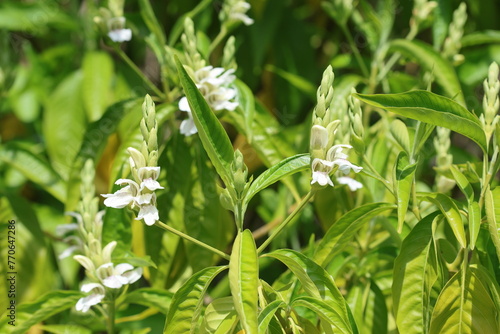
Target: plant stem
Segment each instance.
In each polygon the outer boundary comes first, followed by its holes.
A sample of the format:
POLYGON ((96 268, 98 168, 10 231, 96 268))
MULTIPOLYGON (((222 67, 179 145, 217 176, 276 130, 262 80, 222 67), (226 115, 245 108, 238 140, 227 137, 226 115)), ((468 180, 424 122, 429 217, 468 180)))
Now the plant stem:
POLYGON ((226 36, 228 31, 225 25, 222 25, 221 29, 217 36, 215 38, 210 45, 208 52, 208 55, 210 55, 213 51, 221 42, 226 36))
POLYGON ((162 93, 142 72, 135 64, 119 47, 120 46, 114 46, 115 50, 122 60, 126 62, 129 67, 140 77, 141 77, 148 87, 159 97, 163 100, 164 98, 165 100, 165 94, 162 93))
POLYGON ((273 240, 288 224, 305 206, 309 201, 312 197, 314 195, 315 191, 311 190, 301 201, 297 206, 293 212, 281 223, 267 240, 265 240, 263 244, 258 248, 257 253, 260 254, 273 240))
POLYGON ((370 75, 365 63, 364 62, 357 46, 353 39, 352 35, 345 25, 341 25, 341 28, 348 41, 348 42, 353 53, 362 71, 364 76, 368 78, 369 76, 370 75))
POLYGON ((160 221, 156 221, 155 225, 164 229, 184 239, 194 243, 199 246, 204 248, 218 255, 227 260, 231 257, 227 254, 215 248, 196 239, 182 232, 181 232, 174 228, 160 221))
MULTIPOLYGON (((376 176, 378 180, 382 182, 389 192, 394 195, 394 191, 393 190, 390 186, 388 181, 379 174, 378 172, 369 161, 364 154, 362 157, 362 160, 371 172, 376 176)), ((365 175, 371 176, 369 175, 365 173, 365 175)))
POLYGON ((115 318, 115 300, 114 295, 107 305, 107 330, 108 334, 114 334, 115 318))

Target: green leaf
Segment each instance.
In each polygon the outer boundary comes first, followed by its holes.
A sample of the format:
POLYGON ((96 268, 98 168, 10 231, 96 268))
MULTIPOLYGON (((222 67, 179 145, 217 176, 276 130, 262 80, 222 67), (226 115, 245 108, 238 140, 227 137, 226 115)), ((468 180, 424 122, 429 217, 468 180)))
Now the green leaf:
POLYGON ((497 256, 500 260, 500 196, 500 187, 495 188, 493 191, 488 188, 485 193, 485 206, 489 232, 496 250, 497 256))
POLYGON ((333 333, 355 333, 346 323, 342 317, 342 315, 337 312, 331 304, 323 300, 316 298, 307 296, 303 296, 295 299, 292 304, 292 306, 302 306, 307 308, 311 310, 317 314, 322 320, 327 322, 334 327, 333 333))
POLYGON ((420 153, 420 151, 432 133, 435 127, 435 126, 427 123, 419 122, 418 122, 416 127, 413 145, 411 153, 411 156, 415 156, 420 153))
POLYGON ((309 154, 300 154, 284 159, 284 160, 268 169, 257 177, 252 183, 249 188, 244 201, 245 203, 249 203, 250 201, 257 193, 285 177, 307 169, 310 165, 310 158, 309 154))
POLYGON ((226 266, 208 267, 191 276, 174 295, 167 316, 164 331, 165 334, 178 334, 194 333, 198 318, 200 314, 204 296, 207 289, 212 280, 221 272, 228 268, 226 266))
POLYGON ((89 329, 81 326, 75 325, 44 325, 39 328, 48 333, 59 334, 69 334, 67 333, 76 334, 92 334, 92 331, 89 329))
POLYGON ((160 45, 165 45, 166 41, 165 40, 164 29, 159 23, 154 13, 153 9, 149 0, 139 0, 139 3, 141 15, 149 30, 153 33, 157 40, 160 45))
POLYGON ((271 64, 265 66, 265 70, 272 72, 278 75, 288 82, 293 86, 314 100, 316 97, 316 92, 317 88, 313 84, 302 77, 296 74, 286 71, 275 66, 271 64))
POLYGON ((374 281, 372 280, 365 284, 359 283, 357 285, 350 288, 347 301, 353 311, 356 322, 360 328, 360 333, 387 334, 387 329, 388 315, 385 297, 374 281))
POLYGON ((473 114, 463 107, 452 100, 427 91, 411 91, 406 93, 394 94, 376 94, 370 95, 354 94, 361 100, 371 105, 382 108, 400 115, 438 126, 445 127, 461 134, 473 140, 486 152, 487 148, 486 138, 479 119, 473 114))
POLYGON ((230 167, 234 154, 232 144, 226 132, 217 118, 211 110, 204 98, 180 62, 176 57, 176 63, 181 83, 183 87, 191 109, 194 122, 198 130, 198 134, 207 153, 218 173, 226 185, 230 187, 231 173, 230 167))
POLYGON ((416 40, 411 41, 409 40, 398 39, 392 41, 390 44, 390 51, 399 52, 406 56, 406 57, 413 58, 426 70, 434 75, 436 81, 443 89, 449 98, 455 98, 460 105, 465 105, 465 101, 463 95, 459 80, 452 65, 429 45, 423 42, 416 40))
POLYGON ((431 308, 431 293, 432 287, 437 280, 439 271, 436 257, 436 253, 433 242, 432 223, 438 213, 434 212, 423 219, 418 223, 404 240, 401 247, 401 251, 395 261, 394 266, 393 283, 392 287, 394 312, 399 333, 418 334, 426 333, 429 323, 431 308))
POLYGON ((252 142, 253 134, 253 125, 255 110, 255 101, 254 96, 252 92, 248 86, 240 80, 236 80, 234 84, 237 89, 239 93, 237 97, 239 102, 238 108, 242 111, 240 111, 244 118, 246 130, 245 132, 250 144, 252 142))
POLYGON ((475 32, 468 34, 461 39, 462 48, 466 47, 478 45, 483 44, 487 44, 500 43, 500 31, 496 30, 487 30, 479 32, 475 32))
POLYGON ((365 222, 385 211, 392 210, 397 206, 387 203, 369 203, 356 208, 348 212, 332 225, 316 248, 316 251, 313 257, 314 261, 324 266, 334 258, 346 247, 357 232, 365 222))
POLYGON ((258 327, 258 333, 261 334, 266 334, 269 326, 270 321, 272 320, 276 312, 281 308, 287 307, 286 306, 286 305, 283 301, 279 300, 275 300, 267 305, 260 313, 258 317, 259 324, 258 327))
POLYGON ((42 128, 48 153, 53 167, 61 176, 65 181, 69 176, 71 167, 81 145, 86 125, 86 120, 81 93, 83 75, 80 70, 71 74, 61 82, 47 100, 43 116, 42 128))
POLYGON ((437 206, 446 218, 454 234, 463 249, 467 246, 463 222, 458 208, 451 198, 446 195, 439 193, 429 193, 428 196, 424 196, 423 199, 433 203, 437 206))
POLYGON ((476 202, 471 202, 469 205, 468 209, 469 223, 469 227, 470 241, 469 246, 471 250, 474 250, 477 239, 479 235, 480 228, 481 222, 481 211, 478 203, 476 202))
POLYGON ((15 327, 7 323, 12 320, 4 314, 4 315, 0 321, 0 332, 12 334, 25 334, 33 326, 45 320, 74 306, 78 300, 83 296, 81 292, 77 291, 51 291, 38 299, 37 301, 17 306, 15 318, 15 327))
POLYGON ((258 330, 258 318, 257 314, 258 304, 258 269, 259 271, 257 252, 254 240, 252 234, 249 230, 238 233, 234 243, 229 266, 229 278, 230 288, 234 303, 235 308, 239 316, 241 325, 247 334, 257 334, 258 330))
POLYGON ((83 72, 82 95, 84 105, 88 120, 91 122, 100 119, 106 108, 110 100, 110 91, 113 73, 114 72, 112 60, 108 53, 99 51, 87 52, 84 56, 82 66, 83 72))
POLYGON ((412 185, 417 165, 416 163, 410 164, 408 156, 406 152, 402 151, 398 155, 395 167, 396 194, 398 207, 397 211, 398 215, 398 225, 397 229, 398 233, 402 233, 403 226, 408 208, 411 193, 412 185))
POLYGON ((392 135, 396 141, 406 153, 410 154, 410 139, 407 126, 401 120, 396 118, 391 122, 390 127, 390 131, 392 135))
POLYGON ((441 292, 435 305, 431 320, 429 334, 454 334, 477 333, 500 333, 500 327, 497 319, 498 311, 487 288, 478 276, 477 269, 473 267, 468 267, 465 271, 461 270, 454 275, 447 283, 441 292))
POLYGON ((331 320, 335 322, 336 328, 344 333, 352 333, 353 329, 351 326, 349 319, 348 307, 343 297, 337 287, 332 277, 328 272, 306 256, 293 250, 281 249, 264 255, 264 257, 272 257, 277 259, 286 265, 300 281, 304 290, 310 296, 315 300, 327 303, 332 312, 333 316, 331 320))
POLYGON ((474 191, 467 178, 459 169, 456 165, 450 165, 450 170, 454 178, 462 192, 466 197, 469 204, 471 204, 474 200, 474 191))
POLYGON ((235 310, 232 297, 230 296, 213 300, 207 307, 205 311, 203 321, 200 330, 201 334, 207 333, 222 334, 232 333, 238 322, 237 314, 235 310))
POLYGON ((173 293, 172 292, 160 289, 148 288, 141 288, 128 293, 127 294, 124 302, 127 303, 137 304, 158 309, 161 313, 167 314, 173 297, 173 293))
POLYGON ((25 148, 12 142, 0 146, 0 161, 8 164, 20 172, 31 181, 40 186, 58 200, 64 202, 66 198, 66 185, 57 172, 46 162, 25 148))

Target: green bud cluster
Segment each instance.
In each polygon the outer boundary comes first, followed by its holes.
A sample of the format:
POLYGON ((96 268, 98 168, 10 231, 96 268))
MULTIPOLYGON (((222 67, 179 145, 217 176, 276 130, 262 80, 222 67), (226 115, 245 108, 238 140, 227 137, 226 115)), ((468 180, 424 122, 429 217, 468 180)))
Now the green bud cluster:
POLYGON ((443 56, 456 62, 460 62, 463 60, 463 56, 459 54, 461 46, 461 41, 463 34, 464 30, 464 26, 466 22, 467 18, 467 11, 466 13, 467 6, 463 1, 459 6, 454 12, 452 22, 450 23, 448 35, 444 43, 443 50, 443 56))
POLYGON ((489 66, 488 77, 483 84, 484 90, 483 105, 484 113, 480 117, 488 142, 495 131, 496 126, 499 122, 499 118, 498 112, 500 104, 498 95, 500 90, 500 83, 498 78, 499 74, 499 66, 494 62, 489 66))
POLYGON ((232 69, 236 70, 237 68, 237 64, 235 60, 235 40, 234 36, 230 36, 227 41, 224 47, 223 53, 222 62, 221 64, 223 68, 228 69, 232 69))
MULTIPOLYGON (((436 150, 436 166, 439 168, 446 168, 450 166, 453 162, 453 156, 449 152, 451 142, 450 139, 450 130, 446 128, 442 127, 436 127, 437 134, 434 138, 434 146, 436 150)), ((437 190, 440 192, 446 192, 452 189, 455 185, 455 181, 441 174, 437 174, 436 180, 437 190)))
POLYGON ((311 159, 314 160, 316 158, 325 160, 328 149, 334 145, 335 133, 341 122, 341 121, 335 119, 333 109, 333 88, 334 74, 331 66, 328 66, 326 70, 324 71, 321 83, 317 91, 317 104, 313 112, 313 125, 311 129, 310 144, 311 159))
MULTIPOLYGON (((361 155, 365 152, 364 135, 364 128, 362 118, 362 112, 361 108, 360 101, 351 95, 348 99, 349 105, 349 116, 351 128, 350 135, 350 142, 354 149, 357 154, 361 155)), ((352 95, 356 93, 356 90, 354 87, 351 90, 352 95)))
POLYGON ((83 238, 87 239, 90 234, 97 238, 101 238, 102 228, 102 223, 98 217, 98 203, 99 199, 95 196, 95 187, 94 183, 95 177, 94 162, 89 158, 85 163, 81 173, 81 183, 80 188, 81 198, 78 206, 78 210, 81 215, 81 222, 82 226, 79 226, 79 230, 83 238))
POLYGON ((433 10, 437 7, 437 2, 435 1, 421 0, 415 0, 414 2, 414 6, 411 20, 410 21, 410 26, 413 26, 418 27, 429 17, 433 10))
POLYGON ((186 54, 186 64, 194 71, 195 71, 205 66, 205 60, 201 56, 197 49, 197 40, 194 28, 194 23, 189 17, 184 20, 184 32, 181 38, 182 43, 186 54))

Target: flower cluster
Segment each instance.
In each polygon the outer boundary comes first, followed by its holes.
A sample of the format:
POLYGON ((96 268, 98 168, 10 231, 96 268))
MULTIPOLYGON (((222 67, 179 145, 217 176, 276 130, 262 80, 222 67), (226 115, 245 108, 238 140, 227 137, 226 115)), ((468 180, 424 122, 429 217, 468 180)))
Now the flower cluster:
POLYGON ((132 29, 125 28, 126 24, 126 20, 124 16, 123 9, 124 3, 120 0, 108 1, 108 7, 103 7, 99 8, 99 15, 94 17, 94 22, 99 26, 101 31, 106 34, 113 42, 120 43, 131 40, 132 36, 132 29))
MULTIPOLYGON (((362 170, 362 167, 352 164, 343 150, 352 148, 352 146, 345 144, 340 144, 334 145, 336 131, 340 124, 340 120, 332 120, 334 114, 332 111, 333 89, 332 87, 334 75, 330 66, 324 71, 322 82, 317 92, 317 104, 313 113, 313 125, 311 129, 311 135, 310 142, 312 178, 311 185, 317 184, 322 187, 328 185, 335 186, 329 176, 337 171, 346 176, 351 170, 357 173, 362 170)), ((343 176, 337 178, 338 183, 348 185, 351 190, 354 191, 362 187, 361 183, 349 177, 343 176)))
POLYGON ((246 13, 251 8, 250 4, 243 0, 226 0, 222 9, 220 16, 221 21, 226 22, 224 21, 231 22, 242 22, 248 26, 254 23, 254 20, 249 17, 246 13))
MULTIPOLYGON (((211 109, 215 111, 225 110, 234 111, 238 105, 239 102, 231 101, 236 97, 237 93, 236 89, 230 86, 235 79, 234 73, 233 69, 226 70, 220 67, 205 66, 194 72, 193 78, 199 90, 205 98, 211 109)), ((182 121, 180 127, 180 132, 187 136, 189 136, 198 133, 192 117, 191 110, 186 97, 184 95, 179 102, 179 108, 180 110, 188 113, 189 118, 182 121)))
POLYGON ((158 154, 156 117, 154 104, 150 96, 146 95, 145 100, 142 106, 143 116, 140 125, 141 132, 143 136, 141 151, 131 147, 128 148, 130 169, 133 179, 118 179, 115 183, 116 185, 127 185, 112 194, 103 194, 102 196, 106 198, 104 204, 109 207, 116 208, 123 208, 130 205, 133 208, 139 207, 139 212, 136 220, 144 219, 145 223, 150 226, 160 219, 156 205, 156 196, 155 191, 159 189, 164 189, 157 180, 160 174, 160 167, 157 166, 158 154))
POLYGON ((111 260, 111 255, 117 244, 115 240, 108 244, 97 254, 92 254, 91 257, 80 255, 75 255, 74 259, 78 261, 86 270, 87 275, 92 281, 81 286, 81 291, 88 294, 88 295, 79 299, 76 305, 77 311, 87 312, 91 306, 98 304, 106 297, 106 293, 108 289, 119 289, 126 285, 136 282, 142 275, 142 267, 134 268, 131 264, 125 263, 121 263, 115 266, 111 260), (90 258, 94 258, 94 261, 90 258))
MULTIPOLYGON (((101 196, 105 197, 104 204, 109 207, 116 208, 123 208, 129 205, 133 208, 139 207, 139 212, 136 220, 144 219, 145 223, 150 226, 154 224, 159 218, 158 211, 156 207, 156 194, 153 192, 158 189, 164 189, 157 181, 160 171, 160 167, 141 167, 137 169, 138 182, 128 179, 118 179, 114 184, 126 186, 112 194, 104 194, 101 196)), ((134 156, 141 153, 133 148, 128 148, 129 152, 133 152, 134 156)), ((135 168, 135 162, 131 157, 130 162, 131 168, 135 168)))

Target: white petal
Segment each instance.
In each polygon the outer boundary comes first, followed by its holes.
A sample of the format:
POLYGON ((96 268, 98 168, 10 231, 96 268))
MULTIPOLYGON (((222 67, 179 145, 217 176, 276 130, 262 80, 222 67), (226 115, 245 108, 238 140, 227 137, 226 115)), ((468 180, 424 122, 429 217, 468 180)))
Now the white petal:
POLYGON ((179 101, 178 108, 179 106, 179 110, 187 112, 191 112, 191 110, 188 102, 187 97, 182 97, 179 101))
POLYGON ((193 120, 194 119, 189 118, 182 121, 180 127, 180 133, 186 136, 190 136, 198 132, 193 120))
POLYGON ((101 284, 97 283, 85 283, 87 284, 83 284, 80 290, 85 293, 91 292, 91 291, 95 289, 96 291, 96 293, 103 294, 105 290, 104 291, 104 287, 101 284))
POLYGON ((347 175, 350 171, 351 169, 356 173, 360 172, 362 169, 362 167, 357 166, 353 164, 347 160, 343 159, 338 159, 334 161, 334 164, 339 166, 339 171, 347 175))
POLYGON ((74 252, 80 248, 81 247, 75 246, 70 246, 61 253, 58 257, 61 260, 68 257, 74 253, 74 252))
POLYGON ((114 273, 120 275, 121 275, 125 272, 131 270, 135 269, 134 268, 131 264, 126 263, 122 263, 117 265, 114 267, 114 273))
POLYGON ((130 41, 132 36, 132 31, 129 29, 116 29, 108 32, 108 35, 112 41, 120 43, 126 41, 130 41))
POLYGON ((138 174, 141 180, 147 178, 151 178, 155 180, 159 177, 160 171, 160 167, 142 167, 138 169, 138 174))
POLYGON ((334 186, 328 174, 329 173, 318 171, 314 171, 312 175, 312 179, 311 184, 317 183, 322 186, 329 185, 334 186))
POLYGON ((153 194, 151 193, 147 194, 142 194, 138 196, 137 196, 136 200, 139 205, 150 204, 153 196, 153 194))
POLYGON ((105 296, 104 294, 93 294, 79 299, 75 307, 77 311, 86 312, 90 309, 91 306, 98 304, 102 301, 105 296))
POLYGON ((81 255, 76 255, 72 257, 74 259, 80 263, 85 269, 91 272, 95 271, 95 267, 93 263, 88 257, 81 255))
POLYGON ((107 262, 111 262, 111 256, 117 244, 117 242, 116 241, 112 241, 105 246, 102 251, 102 257, 103 261, 107 262))
POLYGON ((349 177, 338 177, 337 179, 338 183, 347 185, 350 189, 351 191, 355 191, 359 189, 363 188, 363 184, 349 177))
POLYGON ((152 179, 153 178, 149 178, 147 179, 146 179, 141 182, 140 188, 141 192, 144 188, 146 188, 152 191, 159 189, 165 189, 157 181, 152 179))
POLYGON ((128 279, 119 275, 111 275, 111 276, 104 278, 102 281, 104 285, 104 286, 117 289, 122 287, 123 285, 128 284, 128 279))
POLYGON ((135 282, 141 278, 143 270, 141 270, 143 269, 139 267, 135 269, 127 272, 122 275, 122 276, 127 278, 128 279, 128 283, 131 284, 135 282))
POLYGON ((157 208, 153 205, 142 205, 136 220, 144 219, 144 222, 149 226, 154 225, 154 224, 159 218, 158 212, 157 208))
POLYGON ((117 191, 113 194, 103 194, 101 195, 107 199, 104 200, 104 204, 108 207, 117 208, 123 208, 130 204, 130 203, 134 201, 134 196, 133 196, 129 185, 117 191))

